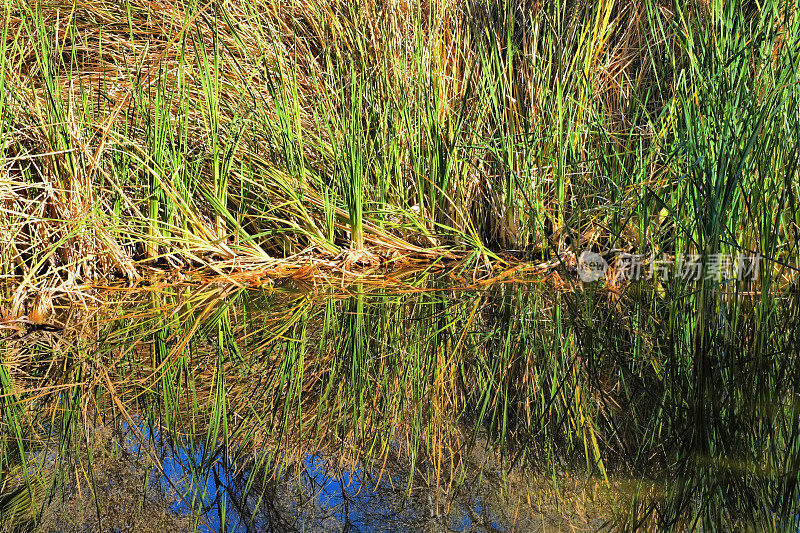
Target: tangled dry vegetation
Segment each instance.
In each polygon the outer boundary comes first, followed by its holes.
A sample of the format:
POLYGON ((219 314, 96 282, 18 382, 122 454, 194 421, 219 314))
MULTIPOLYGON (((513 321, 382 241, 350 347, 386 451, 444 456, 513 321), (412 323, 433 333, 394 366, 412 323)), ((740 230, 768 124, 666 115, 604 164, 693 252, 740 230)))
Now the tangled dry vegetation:
MULTIPOLYGON (((676 252, 677 221, 706 216, 690 206, 674 181, 691 169, 696 154, 675 152, 677 120, 687 104, 680 94, 699 94, 690 73, 697 55, 687 36, 703 44, 726 19, 755 21, 759 15, 748 8, 653 0, 539 3, 522 0, 452 0, 343 3, 317 0, 295 2, 95 1, 5 1, 0 32, 0 275, 13 281, 2 295, 19 315, 37 294, 70 294, 111 279, 134 281, 154 269, 180 271, 204 269, 222 273, 278 268, 279 264, 366 267, 446 257, 485 266, 522 256, 547 259, 572 247, 676 252)), ((760 21, 772 28, 773 63, 795 48, 789 33, 795 11, 789 7, 760 21)), ((762 95, 775 88, 756 75, 762 95)), ((756 52, 748 71, 758 73, 756 52)))

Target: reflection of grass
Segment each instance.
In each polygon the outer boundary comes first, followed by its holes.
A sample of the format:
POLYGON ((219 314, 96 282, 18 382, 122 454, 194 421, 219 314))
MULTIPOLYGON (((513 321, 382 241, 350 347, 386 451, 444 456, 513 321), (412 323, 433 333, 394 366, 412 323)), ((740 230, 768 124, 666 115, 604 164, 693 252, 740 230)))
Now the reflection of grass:
POLYGON ((68 292, 113 275, 135 279, 147 264, 171 269, 268 266, 301 252, 323 258, 373 259, 361 249, 431 258, 450 252, 480 266, 507 249, 534 257, 583 248, 635 250, 646 254, 751 251, 792 262, 797 255, 797 95, 798 11, 795 1, 767 0, 757 11, 744 2, 705 2, 669 7, 655 0, 534 3, 506 0, 342 5, 318 0, 275 5, 258 0, 220 3, 174 2, 72 3, 7 1, 3 3, 0 27, 0 274, 22 280, 15 307, 31 292, 68 292))
POLYGON ((280 290, 250 292, 229 286, 158 286, 146 292, 119 291, 93 312, 55 311, 65 330, 36 332, 24 342, 8 340, 3 345, 1 483, 26 489, 3 501, 4 513, 42 495, 38 487, 58 486, 78 472, 91 487, 95 458, 104 455, 96 428, 131 428, 147 460, 158 466, 153 433, 172 435, 197 460, 192 475, 202 479, 212 465, 225 464, 269 479, 277 465, 295 463, 317 451, 346 465, 358 464, 379 476, 387 461, 403 458, 412 474, 402 481, 407 491, 422 483, 446 498, 478 473, 518 469, 557 473, 582 471, 598 480, 629 477, 642 488, 625 489, 635 495, 614 511, 621 524, 737 527, 782 524, 798 515, 797 474, 799 423, 797 413, 797 305, 791 293, 782 297, 767 281, 760 288, 774 297, 719 295, 710 287, 687 295, 685 286, 667 284, 668 300, 643 283, 617 294, 590 287, 584 292, 550 292, 522 283, 492 286, 476 291, 451 290, 434 282, 435 291, 415 292, 362 283, 339 295, 280 290), (55 456, 44 465, 33 459, 45 449, 55 456))
MULTIPOLYGON (((552 478, 525 474, 501 477, 488 468, 479 470, 485 459, 479 451, 463 459, 470 464, 467 482, 457 491, 437 491, 434 471, 419 473, 412 491, 408 491, 404 480, 409 476, 409 462, 393 455, 370 472, 340 465, 336 459, 318 455, 308 456, 299 462, 280 460, 277 470, 246 454, 238 457, 235 467, 222 455, 210 464, 204 464, 202 446, 187 439, 157 438, 146 437, 155 454, 143 453, 134 435, 138 431, 149 432, 144 426, 133 431, 123 423, 111 432, 95 427, 91 481, 80 475, 60 481, 53 499, 45 497, 45 486, 33 501, 29 523, 4 513, 4 525, 19 524, 18 530, 67 531, 131 528, 137 531, 189 531, 198 526, 204 531, 220 531, 225 523, 228 531, 242 531, 245 523, 259 531, 341 531, 348 520, 362 530, 413 531, 431 529, 432 523, 447 524, 459 531, 468 530, 464 526, 514 525, 516 530, 531 531, 545 523, 554 528, 584 531, 611 514, 604 511, 610 490, 579 477, 558 476, 556 490, 552 478)), ((89 462, 86 450, 75 450, 81 464, 89 462)))

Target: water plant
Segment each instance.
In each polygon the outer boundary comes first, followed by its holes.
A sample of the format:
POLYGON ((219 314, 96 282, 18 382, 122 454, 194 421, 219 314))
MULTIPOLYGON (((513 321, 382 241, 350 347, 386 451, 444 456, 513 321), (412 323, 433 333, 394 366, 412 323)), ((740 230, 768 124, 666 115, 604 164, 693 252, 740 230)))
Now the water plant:
POLYGON ((386 463, 403 470, 404 495, 424 486, 432 509, 484 474, 523 472, 568 473, 616 489, 603 517, 623 529, 784 530, 795 526, 798 514, 797 312, 798 200, 798 6, 795 0, 672 2, 658 0, 530 3, 515 0, 333 3, 194 2, 27 2, 4 0, 0 36, 0 334, 0 528, 31 529, 81 487, 92 487, 97 524, 104 521, 99 465, 131 455, 165 484, 170 459, 185 458, 186 479, 170 488, 196 528, 213 508, 223 529, 234 514, 252 527, 257 516, 289 521, 273 505, 276 479, 316 457, 382 480, 386 463), (684 258, 757 257, 757 276, 676 276, 633 282, 609 276, 597 284, 581 283, 573 273, 574 258, 589 249, 611 262, 624 252, 678 266, 684 258), (535 278, 512 269, 527 261, 545 266, 535 278), (379 281, 369 269, 377 263, 398 268, 379 281), (415 276, 398 267, 415 262, 415 276))
POLYGON ((3 275, 25 280, 29 288, 51 283, 63 290, 110 276, 137 277, 146 265, 187 269, 227 261, 240 267, 291 259, 301 252, 332 258, 351 248, 416 255, 480 255, 494 262, 521 255, 545 257, 587 247, 671 254, 747 248, 784 263, 795 255, 797 191, 791 141, 798 125, 796 100, 797 10, 792 2, 772 0, 755 10, 740 2, 670 5, 649 0, 638 3, 596 2, 534 6, 512 1, 364 5, 359 9, 315 1, 268 7, 250 3, 173 3, 160 11, 145 3, 25 3, 4 1, 2 74, 0 80, 3 175, 2 187, 3 275))

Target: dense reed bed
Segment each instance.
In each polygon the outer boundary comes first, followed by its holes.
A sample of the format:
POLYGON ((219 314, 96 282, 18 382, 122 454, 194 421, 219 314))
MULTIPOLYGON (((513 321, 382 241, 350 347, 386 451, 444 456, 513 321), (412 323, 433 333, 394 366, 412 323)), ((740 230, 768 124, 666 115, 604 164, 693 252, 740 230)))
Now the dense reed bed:
MULTIPOLYGON (((608 487, 632 479, 636 488, 613 491, 604 516, 620 529, 785 530, 796 526, 799 512, 797 248, 800 237, 797 68, 800 51, 800 17, 796 0, 672 2, 664 0, 523 2, 514 0, 338 3, 325 1, 127 2, 3 1, 0 28, 0 505, 3 529, 29 530, 82 487, 101 490, 103 461, 130 455, 122 441, 136 443, 138 459, 157 470, 170 450, 185 450, 195 479, 209 478, 220 464, 236 488, 217 499, 215 509, 284 524, 267 493, 275 473, 318 453, 344 468, 355 465, 379 479, 385 464, 401 465, 407 493, 426 486, 433 510, 482 472, 579 473, 608 487), (580 282, 571 268, 586 249, 612 262, 625 252, 656 259, 758 257, 758 276, 709 276, 580 282), (421 269, 420 278, 355 279, 347 273, 408 268, 421 269), (539 263, 553 268, 554 287, 518 279, 539 263), (534 261, 506 278, 491 271, 478 286, 475 271, 534 261), (336 291, 324 288, 324 268, 337 268, 336 291), (289 277, 310 281, 301 291, 276 279, 289 277), (103 292, 102 287, 139 283, 138 290, 103 292), (451 281, 429 279, 446 263, 451 281)), ((203 492, 173 487, 194 517, 210 506, 203 492)), ((97 523, 105 500, 96 495, 97 523)))
MULTIPOLYGON (((798 375, 798 304, 794 294, 772 291, 764 298, 738 283, 727 290, 679 290, 677 281, 663 297, 643 282, 618 295, 602 290, 552 292, 538 283, 507 283, 469 292, 450 287, 451 281, 421 278, 399 287, 352 285, 347 292, 307 292, 288 286, 252 291, 229 286, 169 286, 104 295, 104 304, 89 312, 79 305, 59 311, 64 331, 33 330, 6 338, 3 344, 0 509, 9 527, 32 528, 39 513, 68 508, 80 490, 92 491, 90 523, 101 523, 115 505, 107 490, 108 463, 136 461, 156 474, 178 459, 187 462, 187 480, 167 488, 179 494, 186 513, 228 512, 235 521, 256 520, 302 526, 275 509, 274 481, 287 471, 302 471, 307 457, 319 457, 331 472, 359 468, 372 483, 423 502, 433 518, 446 511, 464 489, 503 474, 524 480, 544 475, 563 490, 576 480, 605 488, 584 503, 612 529, 787 530, 800 517, 798 375), (207 491, 209 479, 216 480, 216 491, 207 491)), ((566 511, 559 490, 529 487, 509 497, 520 521, 548 497, 557 517, 566 511)))
POLYGON ((0 275, 17 279, 17 292, 5 295, 20 314, 32 295, 70 292, 112 277, 135 279, 149 267, 243 269, 321 258, 364 267, 409 256, 461 258, 476 266, 522 257, 550 258, 592 247, 607 254, 620 249, 652 255, 751 251, 784 262, 796 256, 798 239, 797 102, 798 11, 795 1, 673 3, 665 0, 536 3, 515 0, 339 3, 320 0, 289 2, 3 1, 0 31, 0 275))

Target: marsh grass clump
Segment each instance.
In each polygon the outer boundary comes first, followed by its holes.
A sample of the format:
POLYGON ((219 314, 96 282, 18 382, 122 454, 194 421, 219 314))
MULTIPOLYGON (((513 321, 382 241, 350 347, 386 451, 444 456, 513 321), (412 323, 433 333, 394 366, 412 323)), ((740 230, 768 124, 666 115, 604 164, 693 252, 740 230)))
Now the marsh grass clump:
MULTIPOLYGON (((489 471, 579 472, 608 488, 621 478, 636 481, 611 520, 622 528, 783 530, 800 517, 797 471, 797 265, 800 219, 798 167, 800 16, 796 0, 748 2, 446 0, 343 3, 309 0, 286 3, 165 1, 77 2, 5 0, 0 8, 0 270, 0 424, 0 513, 32 528, 62 487, 92 485, 92 464, 113 448, 92 439, 98 427, 129 436, 157 471, 166 448, 190 455, 193 488, 235 470, 241 507, 256 516, 269 504, 268 481, 286 464, 299 465, 313 453, 335 458, 336 468, 378 472, 392 459, 403 465, 407 494, 422 482, 445 499, 489 471), (667 260, 748 256, 759 264, 758 276, 736 276, 580 283, 570 270, 585 250, 612 263, 623 254, 667 260), (551 273, 548 291, 522 274, 541 265, 551 273), (377 266, 397 269, 381 281, 365 273, 377 266), (446 264, 457 286, 431 277, 446 264), (497 274, 490 269, 531 260, 534 264, 497 274), (466 461, 481 444, 483 466, 466 461), (299 288, 276 277, 309 281, 299 288), (140 285, 123 291, 114 280, 140 285)), ((225 515, 231 493, 210 503, 202 490, 184 489, 181 502, 193 520, 210 507, 225 515)))
POLYGON ((797 6, 788 1, 769 0, 756 10, 741 2, 526 2, 507 0, 340 4, 315 1, 285 4, 168 2, 7 2, 2 5, 0 84, 2 275, 19 280, 20 293, 3 295, 16 307, 46 285, 61 295, 111 277, 135 279, 148 268, 240 270, 305 257, 377 260, 377 256, 459 257, 474 265, 508 261, 515 256, 545 259, 586 248, 672 254, 749 250, 788 264, 797 254, 796 92, 797 6))

